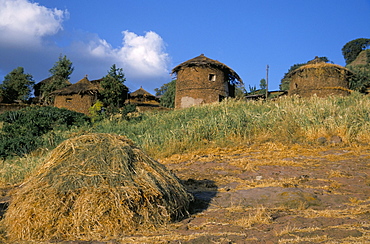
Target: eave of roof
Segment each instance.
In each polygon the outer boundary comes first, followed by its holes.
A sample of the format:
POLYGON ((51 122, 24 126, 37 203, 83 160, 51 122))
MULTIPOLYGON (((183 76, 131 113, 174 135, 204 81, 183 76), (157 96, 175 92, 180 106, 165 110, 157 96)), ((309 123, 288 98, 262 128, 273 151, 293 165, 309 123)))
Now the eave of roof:
POLYGON ((347 72, 348 74, 352 74, 353 72, 350 70, 342 66, 336 64, 321 62, 317 63, 309 63, 298 68, 289 73, 289 77, 299 72, 301 72, 305 70, 313 69, 326 68, 332 69, 343 70, 347 72))
POLYGON ((76 94, 95 93, 99 91, 101 89, 99 84, 94 82, 93 84, 91 81, 90 81, 85 77, 76 83, 64 88, 52 92, 52 94, 57 95, 67 95, 76 94))
POLYGON ((185 67, 190 67, 194 66, 201 67, 214 67, 222 70, 226 70, 229 73, 230 77, 230 81, 234 81, 236 80, 240 82, 240 83, 244 82, 242 80, 236 72, 226 65, 216 60, 211 59, 207 57, 203 54, 200 55, 194 58, 184 62, 178 65, 172 69, 172 74, 174 73, 178 73, 179 71, 185 67))

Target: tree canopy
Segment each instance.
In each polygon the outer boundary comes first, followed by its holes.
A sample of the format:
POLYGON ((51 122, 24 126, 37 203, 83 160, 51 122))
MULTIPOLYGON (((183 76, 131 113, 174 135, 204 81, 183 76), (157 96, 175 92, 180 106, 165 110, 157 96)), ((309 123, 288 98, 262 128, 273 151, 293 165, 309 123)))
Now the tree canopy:
POLYGON ((52 76, 56 78, 54 79, 62 79, 66 80, 70 79, 70 75, 71 75, 74 69, 73 65, 72 67, 72 62, 64 55, 65 56, 60 55, 59 58, 59 59, 49 71, 52 76))
POLYGON ((28 100, 30 96, 34 82, 32 75, 24 73, 24 67, 18 67, 12 71, 4 77, 3 84, 0 85, 0 94, 3 98, 5 102, 9 102, 11 103, 16 100, 20 100, 24 102, 28 100))
POLYGON ((51 79, 50 82, 46 82, 41 86, 40 91, 41 95, 40 102, 45 104, 48 105, 52 104, 53 100, 51 96, 50 98, 50 93, 56 90, 61 89, 67 86, 68 85, 68 81, 74 69, 73 65, 72 67, 72 62, 64 55, 65 56, 60 55, 58 60, 54 65, 49 71, 51 75, 51 79))
POLYGON ((126 80, 124 73, 122 68, 117 68, 115 64, 113 64, 105 77, 103 77, 100 83, 102 90, 100 93, 100 99, 107 108, 109 112, 117 112, 120 107, 122 107, 127 97, 128 88, 123 84, 126 80))
POLYGON ((235 97, 238 98, 244 98, 247 92, 245 87, 244 83, 238 83, 237 85, 236 83, 235 90, 235 97))
POLYGON ((175 106, 175 102, 176 84, 176 80, 172 80, 172 81, 163 85, 159 88, 155 88, 156 96, 161 96, 160 100, 160 104, 164 107, 170 108, 174 108, 175 106))
POLYGON ((363 38, 360 38, 353 40, 345 44, 342 49, 342 53, 344 57, 345 61, 347 65, 354 61, 360 52, 364 50, 370 46, 370 39, 363 38))
POLYGON ((247 94, 252 95, 266 94, 267 84, 266 79, 262 78, 260 81, 259 88, 261 89, 257 89, 257 87, 255 86, 249 86, 249 88, 250 92, 247 94))

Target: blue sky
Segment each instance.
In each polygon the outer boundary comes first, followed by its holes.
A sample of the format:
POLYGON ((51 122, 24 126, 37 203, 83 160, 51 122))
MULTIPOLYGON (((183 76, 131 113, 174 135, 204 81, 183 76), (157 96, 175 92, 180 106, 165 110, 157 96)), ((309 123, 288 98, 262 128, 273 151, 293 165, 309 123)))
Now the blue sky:
POLYGON ((111 65, 115 64, 123 69, 127 79, 126 85, 133 91, 141 87, 150 92, 175 78, 170 75, 173 67, 202 53, 227 65, 238 73, 245 83, 246 88, 253 86, 259 87, 260 80, 266 76, 266 65, 269 65, 269 90, 278 90, 280 81, 291 65, 306 62, 317 56, 325 56, 338 65, 345 65, 341 50, 346 43, 357 38, 370 38, 370 0, 205 0, 189 0, 185 1, 167 0, 107 0, 103 1, 71 0, 0 0, 0 82, 5 75, 18 66, 24 67, 26 72, 32 74, 36 82, 48 77, 50 69, 58 59, 60 54, 66 55, 73 63, 75 69, 70 82, 75 83, 87 74, 90 81, 105 76, 111 65))

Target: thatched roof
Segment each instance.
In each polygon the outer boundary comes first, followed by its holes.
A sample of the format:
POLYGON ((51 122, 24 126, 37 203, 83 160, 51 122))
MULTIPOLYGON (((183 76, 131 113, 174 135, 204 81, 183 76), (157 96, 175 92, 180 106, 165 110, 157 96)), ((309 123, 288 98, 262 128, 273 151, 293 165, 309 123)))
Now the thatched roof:
POLYGON ((101 88, 98 81, 90 81, 86 78, 88 77, 85 77, 76 83, 62 89, 57 90, 51 93, 54 95, 63 95, 82 94, 93 94, 99 91, 101 88))
POLYGON ((314 60, 310 61, 305 65, 303 65, 289 73, 288 76, 289 77, 293 76, 295 74, 302 72, 306 70, 313 69, 320 69, 318 68, 325 69, 329 69, 333 70, 344 71, 349 74, 352 74, 352 71, 342 66, 335 64, 330 63, 326 63, 323 61, 315 58, 314 60))
POLYGON ((201 54, 201 55, 189 60, 182 63, 173 68, 172 73, 177 73, 182 69, 185 67, 194 67, 192 66, 201 67, 213 67, 227 72, 229 76, 229 81, 236 83, 238 80, 241 84, 242 80, 236 72, 226 65, 216 60, 211 59, 207 57, 203 54, 201 54))
POLYGON ((138 96, 142 97, 147 96, 153 96, 153 97, 155 96, 151 94, 145 90, 142 87, 137 90, 131 93, 130 94, 131 97, 136 97, 138 96))

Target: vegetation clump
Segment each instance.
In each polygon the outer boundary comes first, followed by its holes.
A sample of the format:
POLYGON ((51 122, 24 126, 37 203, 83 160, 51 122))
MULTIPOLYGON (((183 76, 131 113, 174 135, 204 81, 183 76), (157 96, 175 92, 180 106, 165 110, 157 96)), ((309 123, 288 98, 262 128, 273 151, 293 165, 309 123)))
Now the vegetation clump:
POLYGON ((188 204, 191 198, 174 174, 169 171, 162 165, 145 154, 127 138, 119 135, 97 133, 84 135, 67 140, 55 148, 38 172, 23 183, 16 193, 6 213, 4 221, 9 239, 13 241, 26 240, 99 240, 108 239, 143 231, 153 230, 165 225, 171 221, 182 218, 187 215, 188 204))
POLYGON ((176 84, 176 80, 172 80, 172 81, 161 86, 161 88, 155 88, 156 96, 161 96, 160 100, 160 104, 164 107, 170 108, 174 108, 175 106, 175 102, 176 84))
POLYGON ((69 80, 70 76, 74 70, 72 63, 64 54, 64 56, 60 55, 58 61, 54 65, 49 71, 51 75, 50 79, 46 79, 44 83, 40 84, 40 103, 46 105, 52 105, 54 101, 54 96, 50 96, 52 92, 63 88, 69 85, 69 80))
POLYGON ((124 73, 122 68, 117 68, 115 64, 113 64, 105 77, 102 78, 100 82, 101 89, 99 93, 100 99, 106 108, 109 114, 113 114, 118 113, 119 109, 124 106, 124 103, 127 98, 128 88, 123 84, 126 80, 124 73))
POLYGON ((24 67, 18 67, 5 76, 3 81, 0 85, 0 100, 5 100, 0 102, 12 103, 16 101, 27 102, 30 96, 32 88, 35 82, 34 81, 32 75, 24 73, 24 67))
POLYGON ((74 126, 83 126, 91 120, 83 114, 65 109, 61 109, 54 107, 40 107, 36 106, 34 107, 29 107, 15 111, 9 111, 0 115, 0 122, 4 122, 0 131, 0 157, 5 158, 9 156, 22 156, 42 146, 54 146, 61 141, 58 140, 49 140, 50 138, 45 141, 42 136, 52 131, 62 130, 66 130, 74 126))

